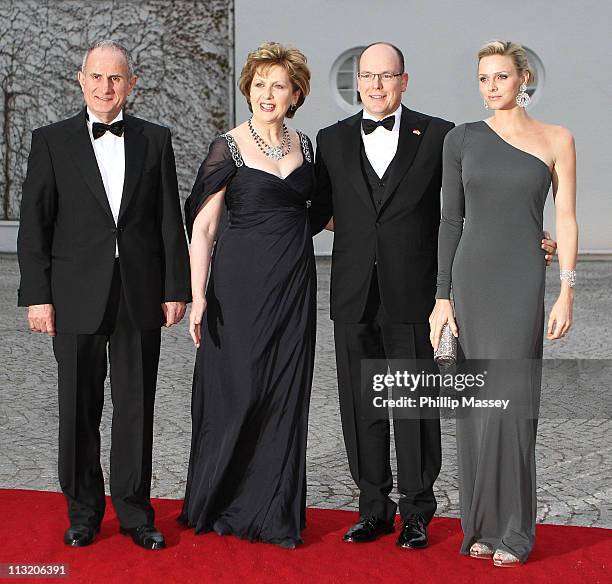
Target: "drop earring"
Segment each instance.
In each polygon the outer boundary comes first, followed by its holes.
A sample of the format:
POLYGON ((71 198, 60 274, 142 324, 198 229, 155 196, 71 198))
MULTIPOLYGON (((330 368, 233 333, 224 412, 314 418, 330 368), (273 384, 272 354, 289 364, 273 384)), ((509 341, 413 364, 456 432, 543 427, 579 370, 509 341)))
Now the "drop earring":
POLYGON ((483 104, 485 109, 489 109, 489 108, 488 104, 486 100, 483 100, 483 104))
POLYGON ((527 87, 524 83, 520 85, 519 92, 516 97, 516 102, 519 107, 526 108, 530 103, 531 99, 529 95, 526 91, 527 87))

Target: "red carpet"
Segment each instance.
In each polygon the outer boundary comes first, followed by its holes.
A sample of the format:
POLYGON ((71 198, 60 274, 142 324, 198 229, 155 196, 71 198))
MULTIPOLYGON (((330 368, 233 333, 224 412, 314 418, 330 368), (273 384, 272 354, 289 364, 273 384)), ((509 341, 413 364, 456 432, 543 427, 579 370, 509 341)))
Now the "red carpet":
POLYGON ((471 559, 457 554, 461 538, 458 519, 435 518, 430 527, 430 547, 420 551, 407 551, 396 548, 394 535, 386 536, 373 544, 352 545, 343 543, 340 537, 357 516, 353 512, 312 509, 308 510, 308 526, 304 533, 305 544, 293 552, 267 544, 252 544, 230 536, 220 537, 214 533, 197 536, 175 522, 181 502, 174 500, 155 500, 156 524, 164 532, 169 548, 158 552, 143 551, 118 532, 118 524, 110 502, 100 535, 92 546, 80 549, 67 548, 61 541, 67 525, 63 495, 56 493, 19 490, 0 490, 0 516, 1 526, 0 563, 32 564, 65 563, 69 566, 69 578, 63 580, 79 583, 94 582, 147 582, 155 584, 177 582, 238 582, 242 584, 287 582, 296 583, 422 583, 503 582, 612 583, 612 530, 548 525, 538 525, 536 548, 526 565, 511 569, 496 568, 488 561, 471 559))

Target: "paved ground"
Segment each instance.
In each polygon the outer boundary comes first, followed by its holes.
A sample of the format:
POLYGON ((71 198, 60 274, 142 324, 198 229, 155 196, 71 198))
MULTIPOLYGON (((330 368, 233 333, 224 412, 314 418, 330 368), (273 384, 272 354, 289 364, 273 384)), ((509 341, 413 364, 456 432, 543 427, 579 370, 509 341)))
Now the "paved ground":
MULTIPOLYGON (((0 487, 59 490, 56 476, 57 438, 56 370, 49 339, 29 332, 25 322, 25 310, 15 307, 18 282, 18 267, 14 256, 0 254, 0 487)), ((612 527, 612 423, 603 406, 596 416, 589 413, 580 419, 553 417, 540 420, 537 450, 538 478, 538 516, 541 521, 565 524, 612 527)), ((331 322, 328 317, 329 260, 321 258, 318 262, 319 288, 317 359, 311 407, 308 458, 309 506, 356 509, 357 493, 348 472, 339 420, 331 322)), ((156 405, 153 496, 180 498, 183 492, 190 440, 190 388, 194 351, 186 331, 186 324, 163 332, 162 353, 156 405)), ((545 344, 545 358, 612 359, 612 262, 580 262, 574 328, 565 340, 545 344)), ((454 420, 443 420, 443 467, 436 485, 440 515, 458 516, 457 468, 455 463, 454 420)), ((111 409, 109 389, 102 425, 103 468, 107 477, 111 409)), ((548 271, 547 309, 557 289, 558 270, 556 266, 548 271)), ((602 386, 597 390, 602 394, 611 388, 602 386)))

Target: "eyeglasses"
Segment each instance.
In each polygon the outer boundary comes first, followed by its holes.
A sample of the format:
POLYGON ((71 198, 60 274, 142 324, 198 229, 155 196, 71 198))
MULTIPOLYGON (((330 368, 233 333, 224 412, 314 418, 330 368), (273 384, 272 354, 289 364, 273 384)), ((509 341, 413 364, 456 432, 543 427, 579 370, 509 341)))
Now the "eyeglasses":
POLYGON ((392 74, 388 72, 380 73, 361 72, 357 75, 362 81, 367 82, 372 82, 377 76, 383 83, 392 81, 395 77, 399 77, 403 75, 403 73, 392 74))

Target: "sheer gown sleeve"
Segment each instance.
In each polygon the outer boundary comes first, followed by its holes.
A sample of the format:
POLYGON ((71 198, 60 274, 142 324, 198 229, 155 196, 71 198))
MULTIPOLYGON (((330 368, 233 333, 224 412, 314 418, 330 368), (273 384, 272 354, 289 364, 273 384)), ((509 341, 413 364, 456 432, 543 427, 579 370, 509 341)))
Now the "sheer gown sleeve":
POLYGON ((450 131, 445 138, 443 149, 442 201, 442 212, 438 243, 438 270, 436 299, 450 299, 452 266, 456 250, 462 235, 464 218, 464 192, 463 188, 461 154, 465 132, 465 125, 461 125, 450 131))
POLYGON ((188 236, 191 241, 193 225, 197 214, 202 205, 209 196, 217 192, 229 183, 236 172, 237 167, 224 136, 218 136, 210 145, 208 154, 200 167, 190 195, 185 202, 185 219, 188 236))

